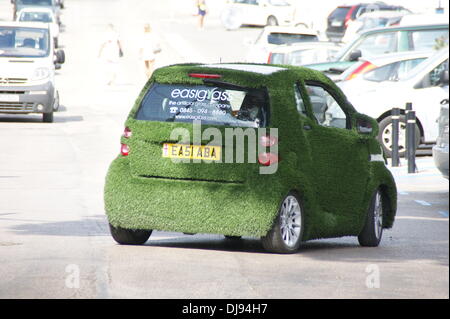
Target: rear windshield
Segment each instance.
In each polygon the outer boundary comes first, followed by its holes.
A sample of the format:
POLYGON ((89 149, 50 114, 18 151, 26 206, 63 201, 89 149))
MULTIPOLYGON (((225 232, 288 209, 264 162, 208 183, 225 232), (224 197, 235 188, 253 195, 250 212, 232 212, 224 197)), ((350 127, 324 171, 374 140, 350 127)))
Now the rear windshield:
POLYGON ((295 43, 304 42, 318 41, 318 37, 315 35, 300 34, 280 33, 270 33, 268 36, 268 43, 278 45, 287 44, 291 44, 295 43))
POLYGON ((268 115, 267 94, 265 89, 244 89, 226 86, 222 86, 171 84, 164 84, 154 83, 145 96, 136 115, 137 120, 168 122, 185 122, 189 123, 199 119, 204 124, 243 127, 265 127, 268 123, 268 115))
POLYGON ((335 20, 344 20, 347 14, 351 8, 352 7, 338 7, 330 14, 329 18, 335 20))

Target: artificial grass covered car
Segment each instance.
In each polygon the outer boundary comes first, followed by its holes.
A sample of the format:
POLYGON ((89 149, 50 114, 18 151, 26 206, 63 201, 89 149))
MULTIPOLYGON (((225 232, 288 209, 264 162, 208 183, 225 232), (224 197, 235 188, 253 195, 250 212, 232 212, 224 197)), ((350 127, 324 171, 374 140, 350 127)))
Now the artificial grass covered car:
POLYGON ((357 112, 331 80, 319 72, 304 68, 278 65, 236 64, 180 64, 157 69, 143 89, 129 115, 121 142, 121 153, 112 163, 107 174, 104 194, 105 208, 113 238, 121 244, 144 244, 154 230, 193 233, 213 233, 233 237, 246 236, 261 237, 264 248, 271 252, 287 253, 296 251, 303 240, 357 235, 362 246, 377 246, 381 239, 383 228, 392 228, 395 219, 397 199, 395 182, 385 164, 381 148, 376 139, 378 128, 376 121, 357 112))

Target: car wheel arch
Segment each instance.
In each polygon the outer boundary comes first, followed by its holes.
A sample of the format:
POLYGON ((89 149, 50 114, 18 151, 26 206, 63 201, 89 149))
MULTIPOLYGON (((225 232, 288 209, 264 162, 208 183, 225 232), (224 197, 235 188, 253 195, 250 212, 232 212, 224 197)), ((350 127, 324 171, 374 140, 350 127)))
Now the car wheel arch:
MULTIPOLYGON (((420 140, 423 141, 424 137, 424 129, 422 124, 419 118, 416 118, 416 122, 418 126, 420 133, 420 140)), ((383 120, 388 117, 391 116, 391 110, 389 110, 382 114, 376 119, 378 123, 378 124, 383 120)), ((406 113, 407 112, 403 109, 400 109, 400 113, 401 115, 405 115, 406 113)))

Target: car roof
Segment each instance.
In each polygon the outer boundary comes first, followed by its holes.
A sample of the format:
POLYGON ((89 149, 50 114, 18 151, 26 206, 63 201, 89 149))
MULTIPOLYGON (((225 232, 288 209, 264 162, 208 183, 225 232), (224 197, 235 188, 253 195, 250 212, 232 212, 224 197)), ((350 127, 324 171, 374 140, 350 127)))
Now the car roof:
POLYGON ((439 23, 443 24, 448 23, 449 20, 447 15, 441 14, 410 14, 403 16, 401 21, 400 22, 400 26, 416 25, 429 24, 435 24, 439 23))
POLYGON ((360 35, 363 36, 374 33, 379 33, 393 31, 412 30, 435 29, 445 27, 449 27, 449 23, 435 23, 433 24, 422 24, 410 25, 400 26, 382 27, 376 28, 361 32, 360 35))
POLYGON ((297 34, 314 35, 318 35, 317 31, 307 28, 303 26, 292 27, 288 26, 268 26, 264 28, 264 32, 271 33, 286 33, 297 34))
POLYGON ((368 61, 376 65, 384 65, 399 61, 408 60, 412 59, 427 58, 438 52, 433 50, 428 50, 426 51, 412 51, 402 52, 390 53, 377 56, 364 58, 365 57, 358 59, 361 61, 368 61))
POLYGON ((286 53, 299 50, 303 50, 319 48, 334 48, 338 50, 342 48, 342 44, 337 43, 335 42, 331 42, 320 41, 316 42, 305 42, 289 44, 279 45, 272 49, 271 52, 274 53, 286 53))
POLYGON ((38 22, 28 22, 8 21, 0 21, 0 27, 23 27, 34 28, 47 29, 49 28, 48 23, 38 22))

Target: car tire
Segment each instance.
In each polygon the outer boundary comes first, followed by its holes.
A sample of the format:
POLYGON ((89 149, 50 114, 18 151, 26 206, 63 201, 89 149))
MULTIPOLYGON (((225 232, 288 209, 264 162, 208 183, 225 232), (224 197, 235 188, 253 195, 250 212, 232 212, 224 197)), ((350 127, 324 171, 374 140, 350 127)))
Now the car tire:
POLYGON ((278 22, 276 18, 277 17, 271 16, 269 16, 267 20, 267 26, 278 26, 278 22))
POLYGON ((54 121, 53 110, 51 112, 47 113, 43 113, 43 122, 46 123, 52 123, 54 121))
POLYGON ((271 229, 266 236, 262 237, 261 240, 264 249, 269 252, 287 254, 296 252, 300 246, 303 234, 304 226, 303 206, 299 196, 295 192, 290 192, 283 200, 279 208, 277 216, 271 229))
POLYGON ((366 247, 377 247, 381 241, 383 230, 383 196, 380 190, 381 189, 377 189, 372 196, 371 202, 368 210, 364 227, 361 232, 358 236, 358 240, 360 245, 366 247))
POLYGON ((111 234, 114 240, 118 243, 122 245, 141 245, 145 243, 149 238, 153 230, 139 230, 127 229, 119 227, 114 227, 113 225, 109 224, 111 234))
MULTIPOLYGON (((383 149, 385 155, 390 158, 392 157, 392 116, 390 116, 385 118, 379 122, 379 130, 378 139, 383 149)), ((400 117, 399 124, 399 156, 401 157, 405 156, 406 150, 406 119, 404 115, 400 117)), ((415 131, 416 139, 416 148, 419 146, 421 137, 420 130, 416 123, 416 133, 415 131)))

